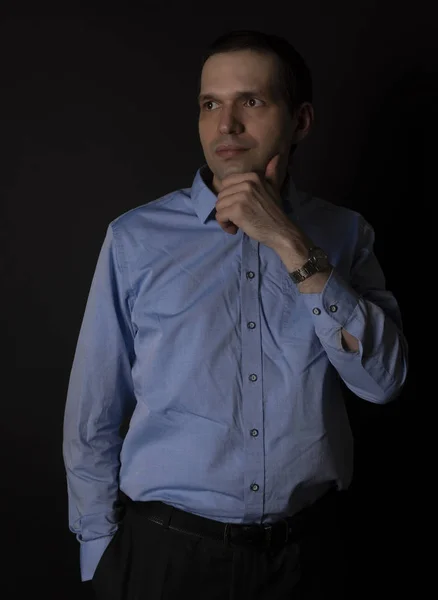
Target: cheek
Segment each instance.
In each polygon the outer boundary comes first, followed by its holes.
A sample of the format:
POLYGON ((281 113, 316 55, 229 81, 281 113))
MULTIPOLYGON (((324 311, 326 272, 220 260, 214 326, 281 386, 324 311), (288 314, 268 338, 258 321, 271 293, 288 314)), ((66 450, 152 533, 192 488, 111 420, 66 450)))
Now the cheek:
POLYGON ((286 153, 290 145, 290 141, 286 139, 282 133, 277 130, 272 129, 267 132, 265 137, 261 144, 262 149, 263 147, 263 155, 266 157, 272 157, 274 154, 279 153, 283 154, 286 153))
POLYGON ((261 133, 264 137, 267 143, 271 143, 271 145, 274 145, 276 141, 277 141, 283 137, 285 133, 285 129, 280 122, 272 122, 270 123, 264 123, 262 127, 262 131, 261 133))
POLYGON ((200 123, 198 128, 201 144, 207 151, 211 145, 214 141, 215 137, 213 132, 212 127, 205 123, 200 123))

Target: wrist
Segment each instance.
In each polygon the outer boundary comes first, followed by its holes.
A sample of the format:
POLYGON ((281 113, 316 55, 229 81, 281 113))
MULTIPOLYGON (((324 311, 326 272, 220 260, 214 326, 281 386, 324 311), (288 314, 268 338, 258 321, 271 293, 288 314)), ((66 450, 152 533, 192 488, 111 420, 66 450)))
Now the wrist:
POLYGON ((309 253, 309 249, 314 245, 308 239, 295 233, 293 234, 286 234, 281 238, 273 249, 281 259, 286 268, 289 273, 294 271, 302 267, 308 259, 309 253))
POLYGON ((322 249, 312 244, 309 239, 294 232, 283 237, 276 247, 276 251, 284 264, 292 280, 297 286, 300 293, 320 293, 323 289, 331 273, 333 267, 329 262, 328 257, 322 249))

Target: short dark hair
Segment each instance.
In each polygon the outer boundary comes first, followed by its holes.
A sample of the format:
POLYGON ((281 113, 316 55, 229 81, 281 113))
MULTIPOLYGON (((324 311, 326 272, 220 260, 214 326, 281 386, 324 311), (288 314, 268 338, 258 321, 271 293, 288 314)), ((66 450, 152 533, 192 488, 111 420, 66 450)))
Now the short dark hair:
MULTIPOLYGON (((209 57, 219 53, 243 50, 251 50, 263 53, 270 53, 276 55, 278 59, 278 71, 280 90, 286 102, 292 117, 303 102, 312 102, 313 90, 311 73, 304 59, 290 42, 279 36, 252 30, 235 30, 222 35, 212 42, 202 56, 201 71, 203 66, 209 57)), ((297 145, 292 145, 290 156, 295 150, 297 145)), ((199 82, 199 89, 201 82, 201 76, 199 82)))

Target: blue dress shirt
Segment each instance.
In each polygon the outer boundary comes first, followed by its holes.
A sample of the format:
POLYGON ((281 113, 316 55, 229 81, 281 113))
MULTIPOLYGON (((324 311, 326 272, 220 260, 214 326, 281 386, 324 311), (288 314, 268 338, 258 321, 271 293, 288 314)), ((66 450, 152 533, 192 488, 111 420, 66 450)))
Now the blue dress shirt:
POLYGON ((203 517, 231 523, 270 523, 298 511, 322 495, 331 484, 345 490, 352 481, 353 440, 339 379, 360 398, 384 405, 398 394, 407 375, 407 351, 397 301, 385 287, 384 276, 373 252, 374 231, 359 213, 298 191, 289 176, 282 190, 283 209, 329 257, 334 269, 321 293, 300 294, 276 252, 239 231, 236 235, 226 234, 214 218, 217 196, 210 188, 211 172, 205 164, 196 173, 192 187, 178 190, 124 213, 108 225, 91 284, 70 375, 65 413, 63 451, 67 475, 70 528, 80 542, 81 579, 89 581, 120 520, 116 505, 119 488, 133 500, 159 500, 203 517), (341 341, 341 327, 357 338, 361 346, 357 353, 345 350, 341 341), (131 416, 126 437, 121 437, 120 424, 131 416))

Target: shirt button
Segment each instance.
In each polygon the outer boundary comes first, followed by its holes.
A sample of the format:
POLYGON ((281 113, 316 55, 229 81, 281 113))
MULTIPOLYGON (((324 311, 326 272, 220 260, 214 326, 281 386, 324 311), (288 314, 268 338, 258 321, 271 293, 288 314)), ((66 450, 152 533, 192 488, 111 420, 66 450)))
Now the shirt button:
POLYGON ((249 329, 253 329, 257 326, 256 325, 255 323, 250 321, 251 322, 248 322, 247 326, 249 329))
POLYGON ((335 312, 337 312, 338 308, 336 305, 330 305, 330 311, 334 313, 335 312))
POLYGON ((249 270, 246 274, 247 279, 253 279, 255 276, 254 272, 250 271, 249 270))
POLYGON ((257 437, 259 433, 257 429, 252 429, 251 432, 250 431, 252 437, 257 437))
POLYGON ((256 374, 252 374, 249 376, 249 380, 254 382, 258 380, 256 379, 258 379, 256 374))
POLYGON ((259 485, 255 483, 253 483, 252 485, 251 483, 251 487, 250 485, 252 491, 258 491, 259 489, 259 485))
POLYGON ((313 311, 312 309, 313 314, 317 315, 321 314, 321 310, 319 308, 315 307, 314 309, 313 307, 313 311))

